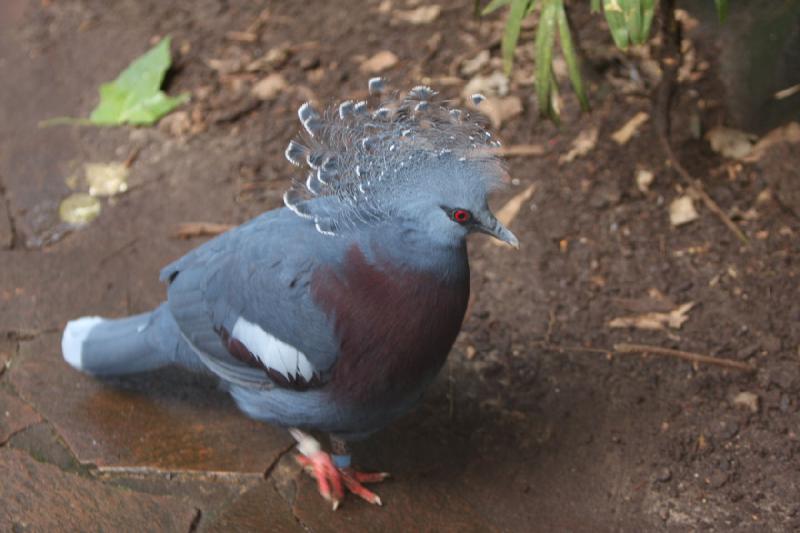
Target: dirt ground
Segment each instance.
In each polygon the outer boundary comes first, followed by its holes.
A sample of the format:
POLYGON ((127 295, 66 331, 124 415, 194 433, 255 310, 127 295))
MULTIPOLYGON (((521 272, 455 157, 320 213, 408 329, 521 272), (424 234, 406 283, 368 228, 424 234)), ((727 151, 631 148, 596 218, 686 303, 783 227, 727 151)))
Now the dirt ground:
POLYGON ((745 245, 697 200, 698 219, 679 226, 670 224, 670 204, 687 193, 656 142, 652 117, 625 144, 611 136, 639 112, 650 113, 649 54, 625 56, 614 50, 601 20, 581 4, 571 14, 584 50, 593 111, 583 116, 564 82, 561 127, 539 119, 531 83, 530 43, 519 53, 507 97, 518 98, 523 110, 502 120, 498 133, 506 146, 536 145, 537 155, 509 158, 510 185, 494 199, 498 207, 533 185, 536 189, 510 224, 523 245, 518 253, 477 237, 471 243, 474 303, 445 370, 418 410, 356 449, 358 464, 392 472, 395 478, 376 490, 387 505, 376 509, 351 498, 333 514, 292 460, 292 443, 283 431, 247 420, 211 382, 173 370, 104 382, 80 375, 60 360, 60 331, 68 319, 88 314, 119 316, 149 310, 164 298, 157 271, 206 238, 176 239, 180 223, 237 224, 280 203, 293 175, 282 151, 297 129, 296 109, 304 101, 332 102, 365 96, 371 56, 388 49, 397 60, 380 72, 398 90, 425 82, 456 100, 472 77, 497 71, 502 18, 474 19, 471 1, 444 3, 434 21, 415 23, 404 20, 420 1, 333 2, 6 0, 0 8, 0 416, 0 529, 11 531, 79 530, 148 531, 797 531, 800 527, 800 142, 778 141, 750 163, 717 155, 698 131, 731 124, 718 71, 719 44, 697 27, 686 32, 691 46, 675 109, 672 142, 678 157, 750 239, 745 245), (86 116, 96 104, 96 89, 165 34, 173 37, 174 66, 165 85, 169 93, 190 92, 193 100, 153 128, 36 127, 39 121, 58 116, 86 116), (88 162, 129 161, 129 191, 104 201, 101 216, 80 230, 69 231, 57 221, 58 206, 88 162), (754 372, 614 349, 621 342, 676 349, 750 364, 754 372), (598 138, 585 154, 566 160, 575 139, 596 128, 598 138), (253 96, 252 87, 275 74, 287 83, 269 95, 253 96), (493 58, 470 73, 463 66, 485 49, 493 58), (648 187, 636 180, 642 169, 654 173, 648 187), (644 318, 660 324, 643 330, 644 318))

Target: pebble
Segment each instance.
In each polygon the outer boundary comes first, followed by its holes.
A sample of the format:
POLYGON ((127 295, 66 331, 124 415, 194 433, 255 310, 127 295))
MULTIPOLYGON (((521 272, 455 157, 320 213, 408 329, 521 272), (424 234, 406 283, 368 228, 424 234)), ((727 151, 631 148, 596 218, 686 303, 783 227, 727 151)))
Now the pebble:
POLYGON ((717 470, 710 475, 706 480, 707 484, 712 488, 716 489, 722 487, 728 480, 728 474, 724 472, 717 470))
POLYGON ((733 400, 733 404, 738 407, 743 407, 748 409, 753 413, 757 413, 759 409, 759 397, 755 394, 751 392, 744 391, 739 393, 735 396, 733 400))
POLYGON ((656 472, 655 476, 655 480, 662 483, 670 481, 672 478, 672 474, 671 470, 667 467, 662 467, 656 472))

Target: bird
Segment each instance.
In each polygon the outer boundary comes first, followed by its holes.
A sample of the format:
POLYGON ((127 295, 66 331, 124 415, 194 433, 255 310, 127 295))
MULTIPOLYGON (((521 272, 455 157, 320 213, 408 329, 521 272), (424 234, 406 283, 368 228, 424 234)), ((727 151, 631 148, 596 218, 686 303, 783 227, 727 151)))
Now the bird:
MULTIPOLYGON (((464 320, 471 289, 466 237, 483 232, 518 249, 520 241, 490 210, 487 199, 507 175, 497 149, 500 145, 478 114, 453 106, 427 85, 387 94, 385 79, 371 78, 367 100, 336 103, 320 111, 307 102, 298 109, 301 131, 286 147, 285 158, 302 171, 283 196, 284 204, 208 241, 162 269, 159 276, 166 286, 166 300, 150 312, 117 319, 88 316, 67 322, 62 337, 63 359, 76 369, 99 378, 151 371, 170 365, 215 376, 246 416, 288 429, 297 442, 298 462, 316 481, 319 492, 336 510, 347 491, 379 506, 382 499, 363 485, 384 480, 388 473, 361 472, 352 466, 350 444, 371 435, 411 410, 446 361, 464 320), (311 435, 311 431, 329 435, 330 451, 311 435)), ((472 102, 478 105, 484 97, 474 94, 472 102)))

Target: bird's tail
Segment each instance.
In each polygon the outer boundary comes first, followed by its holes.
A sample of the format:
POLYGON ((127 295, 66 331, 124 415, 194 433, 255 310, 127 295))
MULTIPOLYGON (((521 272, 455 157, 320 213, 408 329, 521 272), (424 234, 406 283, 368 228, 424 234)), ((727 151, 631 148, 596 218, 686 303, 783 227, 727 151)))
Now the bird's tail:
POLYGON ((178 363, 182 343, 178 327, 167 306, 163 304, 153 311, 120 319, 105 319, 100 317, 88 316, 68 322, 62 337, 62 351, 64 359, 74 368, 90 374, 110 376, 148 371, 174 363, 178 363))

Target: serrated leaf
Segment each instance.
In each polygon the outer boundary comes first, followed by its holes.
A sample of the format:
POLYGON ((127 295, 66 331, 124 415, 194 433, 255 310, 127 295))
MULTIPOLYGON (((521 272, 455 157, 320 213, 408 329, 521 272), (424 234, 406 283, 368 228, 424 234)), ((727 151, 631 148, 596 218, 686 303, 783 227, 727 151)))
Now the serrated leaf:
POLYGON ((179 105, 188 101, 189 95, 185 94, 172 98, 159 89, 171 64, 170 51, 170 37, 163 39, 155 46, 131 63, 114 81, 100 85, 100 102, 90 115, 89 122, 98 125, 118 125, 126 123, 137 125, 150 125, 179 105))
POLYGON ((728 0, 715 0, 715 5, 719 21, 723 22, 727 19, 728 11, 728 0))
POLYGON ((536 70, 536 88, 538 105, 541 114, 554 118, 555 114, 551 99, 553 82, 552 71, 552 63, 553 49, 557 24, 558 0, 543 0, 535 44, 536 70))
POLYGON ((507 77, 510 73, 513 65, 514 52, 516 48, 519 37, 522 21, 528 6, 528 0, 512 0, 501 44, 504 72, 507 77))
POLYGON ((510 4, 513 0, 492 0, 481 12, 482 15, 487 15, 506 5, 510 4))
POLYGON ((574 47, 566 13, 562 0, 559 0, 559 4, 557 12, 557 16, 560 42, 562 51, 567 65, 569 78, 579 100, 582 110, 589 111, 589 102, 582 82, 582 78, 580 70, 580 63, 574 47))

